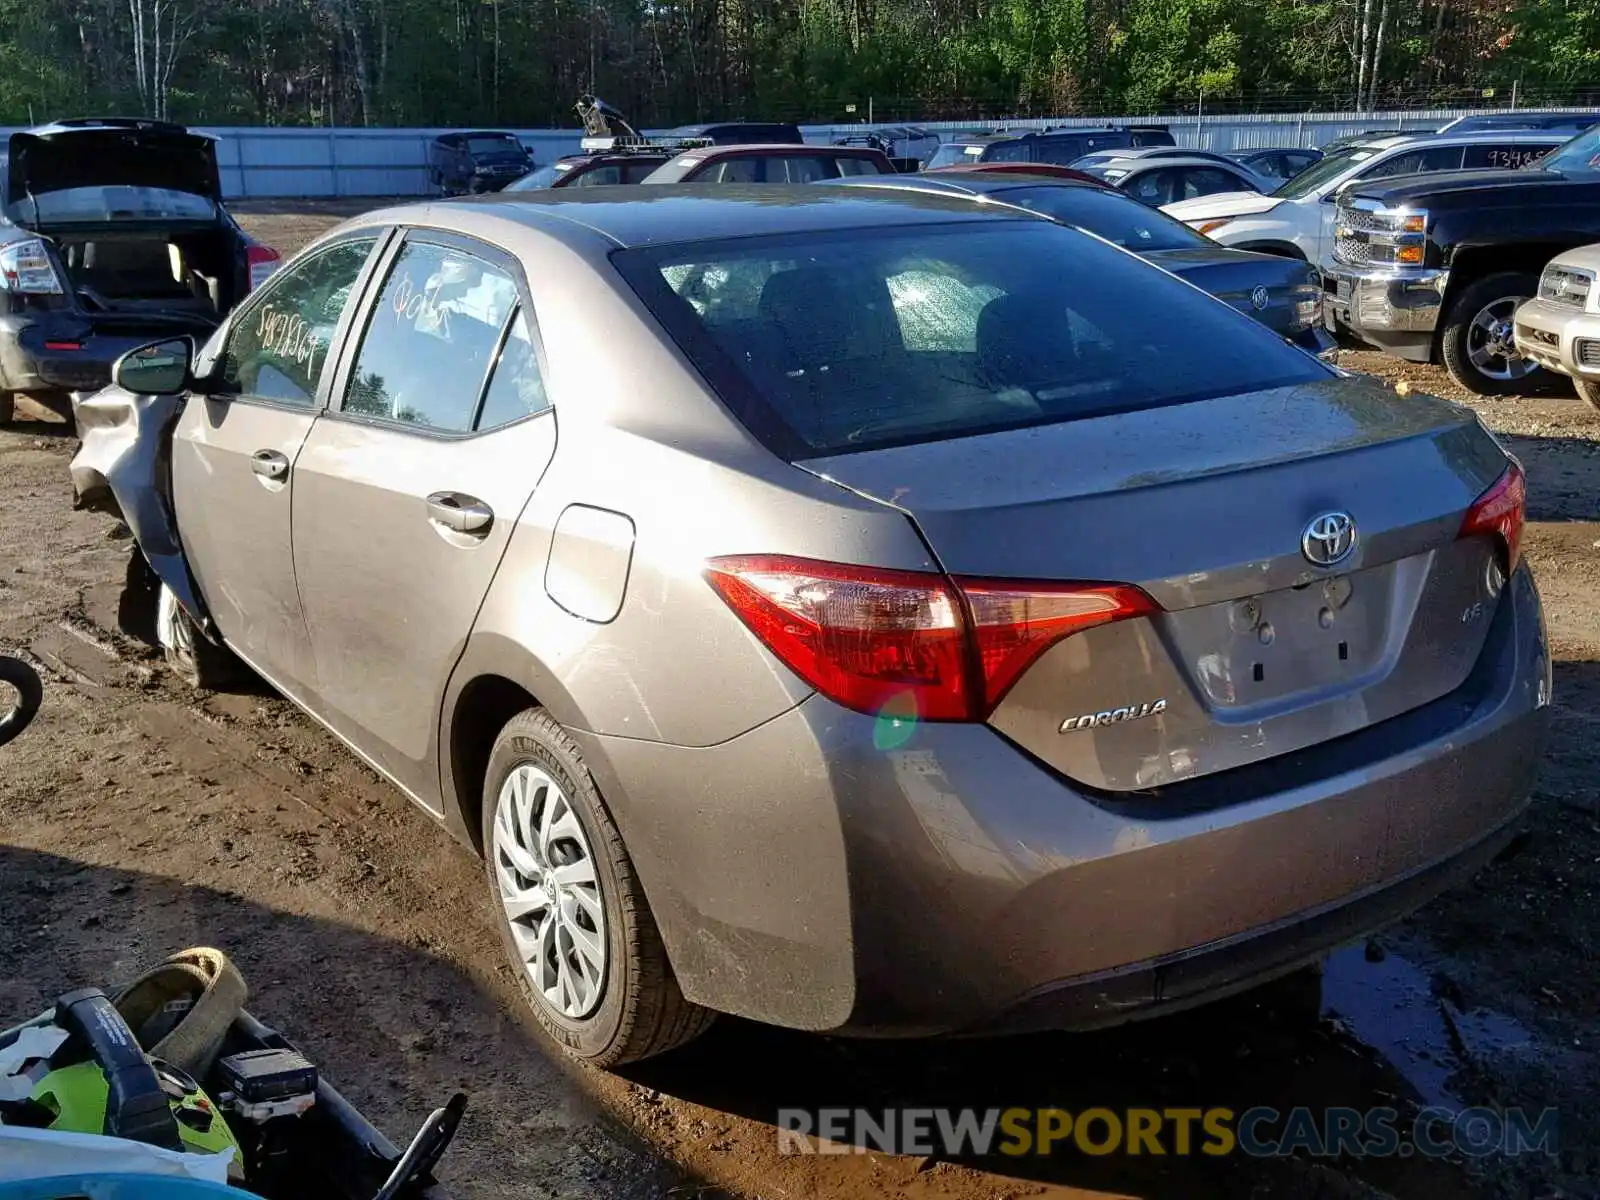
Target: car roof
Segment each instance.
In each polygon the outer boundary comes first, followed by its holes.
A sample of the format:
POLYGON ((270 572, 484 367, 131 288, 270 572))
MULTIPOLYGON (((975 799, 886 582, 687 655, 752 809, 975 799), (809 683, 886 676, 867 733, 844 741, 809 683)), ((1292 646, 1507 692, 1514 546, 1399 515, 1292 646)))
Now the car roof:
POLYGON ((815 186, 862 188, 882 188, 975 196, 1048 185, 1101 192, 1107 189, 1097 181, 1072 179, 1046 174, 1011 173, 941 169, 933 172, 887 176, 860 176, 837 180, 829 180, 815 186))
POLYGON ((1103 170, 1123 164, 1127 164, 1127 174, 1143 173, 1148 170, 1168 169, 1174 167, 1212 167, 1250 174, 1241 164, 1218 157, 1184 155, 1180 156, 1132 157, 1118 157, 1096 164, 1094 169, 1103 170))
POLYGON ((859 157, 876 157, 879 151, 871 147, 826 145, 810 143, 775 143, 744 143, 691 148, 677 152, 673 157, 692 156, 702 160, 715 157, 768 154, 808 154, 859 157))
POLYGON ((1310 147, 1284 145, 1280 146, 1251 147, 1239 148, 1224 153, 1231 157, 1243 157, 1279 153, 1298 153, 1321 154, 1320 150, 1310 147))
MULTIPOLYGON (((927 226, 994 219, 998 216, 957 196, 910 190, 854 189, 806 184, 768 185, 727 184, 712 188, 693 184, 650 187, 617 186, 542 190, 418 202, 364 214, 351 224, 439 224, 439 216, 457 212, 469 222, 472 216, 494 217, 531 227, 567 242, 596 235, 621 248, 840 230, 927 226)), ((1023 214, 1007 213, 1009 220, 1032 220, 1023 214)))
POLYGON ((1473 130, 1456 132, 1389 135, 1353 143, 1354 146, 1376 149, 1388 149, 1402 146, 1411 147, 1458 144, 1503 143, 1508 139, 1558 143, 1570 139, 1556 132, 1532 129, 1511 129, 1507 130, 1473 130))

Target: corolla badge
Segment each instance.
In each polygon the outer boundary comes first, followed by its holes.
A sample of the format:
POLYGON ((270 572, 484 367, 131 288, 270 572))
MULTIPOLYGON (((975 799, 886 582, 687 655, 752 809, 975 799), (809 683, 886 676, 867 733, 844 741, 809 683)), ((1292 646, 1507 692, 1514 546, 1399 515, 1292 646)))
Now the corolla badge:
POLYGON ((1305 558, 1314 565, 1328 567, 1336 565, 1348 558, 1357 545, 1358 535, 1354 519, 1346 512, 1336 511, 1322 514, 1314 518, 1305 528, 1302 538, 1302 550, 1305 558))
POLYGON ((1253 290, 1250 297, 1252 306, 1257 312, 1266 308, 1270 301, 1270 292, 1265 286, 1257 286, 1253 290))
POLYGON ((1118 724, 1158 715, 1166 711, 1168 703, 1164 698, 1154 701, 1068 718, 1061 723, 1059 733, 1066 733, 1118 724))

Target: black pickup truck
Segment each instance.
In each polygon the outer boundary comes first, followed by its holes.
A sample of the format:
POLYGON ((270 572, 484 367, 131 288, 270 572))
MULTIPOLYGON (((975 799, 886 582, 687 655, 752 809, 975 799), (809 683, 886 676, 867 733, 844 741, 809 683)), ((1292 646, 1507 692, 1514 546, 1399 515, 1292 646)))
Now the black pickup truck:
POLYGON ((1460 384, 1479 395, 1509 394, 1523 389, 1539 367, 1516 353, 1511 319, 1519 303, 1535 295, 1541 270, 1552 257, 1574 247, 1600 241, 1600 126, 1595 126, 1528 167, 1512 170, 1439 172, 1359 183, 1339 195, 1332 255, 1323 267, 1328 325, 1411 361, 1441 361, 1460 384))

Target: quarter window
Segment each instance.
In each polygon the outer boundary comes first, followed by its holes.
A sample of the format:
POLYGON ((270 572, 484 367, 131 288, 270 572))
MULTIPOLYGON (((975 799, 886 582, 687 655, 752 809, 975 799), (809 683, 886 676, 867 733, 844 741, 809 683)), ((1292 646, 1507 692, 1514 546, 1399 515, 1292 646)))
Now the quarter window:
POLYGON ((345 397, 343 411, 441 431, 470 431, 488 369, 519 296, 514 281, 503 271, 455 247, 410 240, 397 257, 370 314, 345 397))
POLYGON ((304 407, 314 406, 320 377, 333 336, 376 239, 362 238, 337 243, 276 274, 229 332, 220 358, 222 392, 304 407))
POLYGON ((495 429, 547 409, 549 405, 537 357, 534 351, 525 314, 520 308, 514 314, 502 349, 493 368, 482 410, 475 424, 478 431, 495 429))

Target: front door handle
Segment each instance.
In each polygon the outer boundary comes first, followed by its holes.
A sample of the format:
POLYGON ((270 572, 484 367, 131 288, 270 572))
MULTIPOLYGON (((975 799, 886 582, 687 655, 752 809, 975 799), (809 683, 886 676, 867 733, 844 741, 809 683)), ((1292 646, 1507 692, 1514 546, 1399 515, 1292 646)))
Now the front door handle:
POLYGON ((255 474, 271 481, 281 481, 288 475, 290 465, 288 458, 280 452, 262 449, 255 452, 251 457, 251 468, 255 474))
POLYGON ((439 492, 427 496, 427 507, 430 520, 454 532, 480 536, 487 533, 494 519, 492 509, 485 503, 471 496, 456 492, 439 492))

